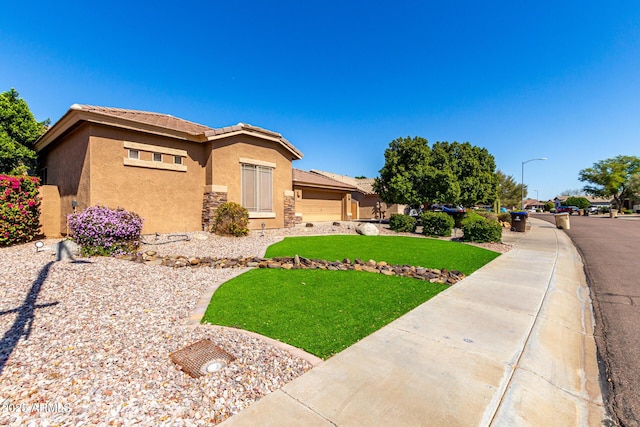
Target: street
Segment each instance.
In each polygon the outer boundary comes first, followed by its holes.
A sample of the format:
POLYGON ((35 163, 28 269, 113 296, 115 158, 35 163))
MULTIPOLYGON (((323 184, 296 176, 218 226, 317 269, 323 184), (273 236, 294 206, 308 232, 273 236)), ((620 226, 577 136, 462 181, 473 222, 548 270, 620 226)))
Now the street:
MULTIPOLYGON (((599 354, 606 368, 604 380, 607 384, 603 390, 603 396, 612 415, 624 426, 640 426, 640 265, 639 261, 640 247, 640 217, 622 215, 614 220, 607 215, 582 216, 572 215, 570 219, 570 229, 565 231, 582 255, 596 318, 595 336, 599 354)), ((554 223, 553 214, 534 214, 531 216, 554 223)))

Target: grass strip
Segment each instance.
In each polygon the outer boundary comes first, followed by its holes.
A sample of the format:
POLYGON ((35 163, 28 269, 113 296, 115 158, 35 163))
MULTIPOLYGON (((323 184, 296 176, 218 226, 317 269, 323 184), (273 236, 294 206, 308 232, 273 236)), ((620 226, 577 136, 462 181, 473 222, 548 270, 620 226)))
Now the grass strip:
POLYGON ((302 349, 324 359, 341 351, 446 289, 446 285, 408 278, 353 271, 295 270, 259 269, 247 272, 222 285, 216 292, 203 318, 203 322, 240 328, 271 337, 302 349))

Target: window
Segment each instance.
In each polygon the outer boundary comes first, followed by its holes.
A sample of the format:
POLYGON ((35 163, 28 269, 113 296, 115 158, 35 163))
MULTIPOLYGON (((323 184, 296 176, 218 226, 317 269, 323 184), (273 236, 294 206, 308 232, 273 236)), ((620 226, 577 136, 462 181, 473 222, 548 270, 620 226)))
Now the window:
POLYGON ((174 156, 174 164, 181 165, 183 164, 183 157, 181 156, 174 156))
POLYGON ((138 159, 140 158, 139 154, 139 150, 133 149, 129 149, 128 152, 128 158, 131 159, 138 159))
POLYGON ((160 153, 153 153, 153 161, 156 162, 162 162, 162 154, 160 153))
POLYGON ((272 177, 273 173, 273 169, 269 167, 249 164, 242 164, 242 205, 250 212, 273 212, 273 182, 272 177))

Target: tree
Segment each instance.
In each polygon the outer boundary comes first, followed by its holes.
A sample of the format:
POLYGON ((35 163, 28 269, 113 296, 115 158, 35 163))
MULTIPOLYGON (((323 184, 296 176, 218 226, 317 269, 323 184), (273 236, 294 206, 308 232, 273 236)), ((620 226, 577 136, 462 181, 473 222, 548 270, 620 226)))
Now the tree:
POLYGON ((428 165, 431 155, 431 151, 426 139, 419 137, 394 139, 384 153, 385 164, 379 172, 380 176, 374 180, 374 189, 384 202, 391 203, 417 205, 421 204, 424 200, 419 189, 422 183, 430 173, 428 165))
MULTIPOLYGON (((522 184, 517 184, 514 178, 510 175, 508 176, 498 169, 496 173, 498 184, 498 195, 501 205, 508 207, 520 206, 522 194, 522 184)), ((524 191, 524 196, 527 197, 527 187, 525 184, 524 191)))
POLYGON ((386 203, 391 203, 415 205, 436 203, 443 204, 461 204, 465 206, 472 206, 478 203, 491 203, 497 198, 497 179, 495 175, 495 160, 486 150, 473 146, 469 143, 460 143, 436 142, 431 149, 427 140, 420 137, 408 137, 395 139, 384 152, 385 164, 374 184, 374 189, 386 203))
POLYGON ((582 196, 585 194, 584 190, 578 189, 567 189, 569 190, 565 190, 559 194, 561 195, 559 196, 582 196))
POLYGON ((32 171, 35 165, 36 154, 33 148, 34 143, 45 131, 50 122, 49 119, 42 122, 36 121, 26 102, 20 98, 18 92, 13 88, 8 91, 0 93, 0 173, 13 174, 20 174, 32 171))
POLYGON ((461 143, 436 142, 432 150, 435 156, 441 152, 446 153, 453 174, 460 189, 458 200, 454 203, 469 207, 479 204, 490 204, 497 198, 498 182, 496 171, 495 159, 486 149, 471 145, 469 142, 461 143))
POLYGON ((620 210, 623 206, 623 199, 633 197, 631 185, 631 177, 636 174, 640 173, 640 158, 633 156, 625 156, 621 155, 613 158, 606 159, 595 163, 591 168, 584 169, 579 172, 579 180, 590 183, 582 188, 589 195, 601 197, 613 197, 616 205, 620 210))
POLYGON ((589 207, 591 203, 590 204, 589 200, 584 197, 571 196, 566 199, 566 200, 564 204, 567 206, 575 206, 579 208, 580 209, 585 209, 589 207))

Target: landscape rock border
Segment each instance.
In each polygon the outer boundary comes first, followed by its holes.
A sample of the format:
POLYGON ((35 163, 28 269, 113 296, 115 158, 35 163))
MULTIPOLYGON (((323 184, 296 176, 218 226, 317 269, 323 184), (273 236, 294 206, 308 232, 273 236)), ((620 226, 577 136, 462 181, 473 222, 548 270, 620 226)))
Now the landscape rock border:
POLYGON ((330 261, 318 259, 310 259, 299 256, 266 258, 258 257, 217 258, 207 257, 190 257, 170 255, 166 256, 160 256, 154 251, 148 251, 135 255, 126 255, 119 258, 148 265, 154 265, 178 268, 194 268, 207 267, 219 269, 228 268, 260 268, 283 269, 289 270, 294 269, 313 269, 335 271, 360 271, 395 276, 409 277, 434 283, 440 283, 452 285, 466 277, 464 273, 456 270, 434 269, 408 265, 391 265, 384 261, 354 259, 353 261, 347 258, 342 260, 330 261))

